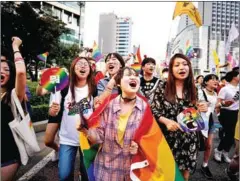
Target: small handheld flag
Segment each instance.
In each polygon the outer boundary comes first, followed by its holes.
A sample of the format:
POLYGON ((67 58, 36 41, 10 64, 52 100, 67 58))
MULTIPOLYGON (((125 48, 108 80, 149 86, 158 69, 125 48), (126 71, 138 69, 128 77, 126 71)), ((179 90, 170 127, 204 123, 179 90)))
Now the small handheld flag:
POLYGON ((47 57, 49 54, 50 53, 46 52, 45 53, 37 55, 37 58, 42 61, 46 62, 47 58, 47 57))
POLYGON ((103 54, 101 53, 95 41, 94 42, 92 56, 92 58, 94 58, 96 62, 97 62, 103 58, 104 58, 103 54))

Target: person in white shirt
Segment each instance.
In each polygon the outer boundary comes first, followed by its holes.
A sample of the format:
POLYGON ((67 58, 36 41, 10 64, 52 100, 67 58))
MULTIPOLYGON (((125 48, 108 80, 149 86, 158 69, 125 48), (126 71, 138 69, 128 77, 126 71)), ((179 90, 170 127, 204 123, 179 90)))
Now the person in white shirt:
POLYGON ((218 105, 221 106, 220 113, 220 121, 224 130, 224 134, 225 133, 218 146, 215 150, 214 157, 216 161, 221 161, 222 155, 225 162, 230 163, 231 159, 229 158, 228 153, 230 149, 234 142, 234 135, 235 127, 237 122, 237 118, 239 109, 239 71, 235 70, 232 71, 227 73, 226 78, 226 80, 230 83, 223 87, 220 91, 218 97, 218 105))
MULTIPOLYGON (((76 125, 78 125, 80 121, 84 126, 86 118, 87 120, 93 111, 93 95, 96 89, 95 83, 90 65, 87 58, 81 57, 77 57, 72 63, 70 69, 70 83, 69 88, 67 94, 64 99, 63 110, 60 130, 59 135, 60 148, 59 149, 59 175, 60 181, 74 180, 73 175, 76 155, 80 145, 79 142, 79 133, 76 129, 76 125)), ((60 103, 53 102, 52 106, 50 107, 49 114, 52 116, 56 116, 60 110, 60 103)), ((57 92, 57 97, 61 97, 60 92, 57 92)))
POLYGON ((213 90, 217 88, 218 84, 218 79, 217 75, 213 74, 209 74, 205 76, 203 80, 203 89, 199 89, 198 92, 198 100, 200 101, 204 101, 208 102, 208 111, 205 113, 201 113, 206 115, 203 117, 208 120, 205 122, 208 123, 208 127, 206 131, 207 137, 205 141, 205 148, 203 162, 201 168, 201 170, 205 177, 211 179, 213 178, 213 176, 208 166, 208 163, 211 153, 214 134, 215 129, 214 124, 213 116, 215 115, 216 116, 215 112, 215 108, 217 101, 217 93, 213 90))

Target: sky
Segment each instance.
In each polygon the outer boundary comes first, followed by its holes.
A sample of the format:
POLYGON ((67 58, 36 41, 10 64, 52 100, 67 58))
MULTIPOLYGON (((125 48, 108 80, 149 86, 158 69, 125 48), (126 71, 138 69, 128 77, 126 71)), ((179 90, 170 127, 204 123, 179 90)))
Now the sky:
POLYGON ((174 20, 172 20, 173 13, 175 6, 175 2, 86 2, 85 11, 84 39, 84 46, 92 47, 94 40, 98 43, 99 14, 103 13, 107 13, 114 12, 117 16, 122 17, 126 16, 131 17, 133 21, 132 38, 132 45, 140 46, 142 56, 145 55, 152 57, 158 60, 164 59, 166 54, 166 46, 169 39, 175 35, 180 17, 178 17, 174 20))

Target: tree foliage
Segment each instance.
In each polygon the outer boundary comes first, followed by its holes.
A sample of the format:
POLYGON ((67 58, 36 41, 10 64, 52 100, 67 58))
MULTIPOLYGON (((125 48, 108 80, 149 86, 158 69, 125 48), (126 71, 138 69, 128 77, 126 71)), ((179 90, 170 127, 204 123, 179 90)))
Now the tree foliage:
MULTIPOLYGON (((43 12, 40 8, 39 2, 1 2, 1 9, 2 10, 1 17, 2 22, 1 31, 1 35, 2 43, 1 47, 3 47, 12 52, 11 41, 11 36, 18 36, 23 40, 23 44, 21 48, 21 52, 25 60, 28 65, 28 71, 31 76, 32 72, 30 65, 34 65, 35 70, 36 74, 34 78, 36 81, 39 62, 36 56, 39 54, 46 52, 49 52, 48 60, 55 59, 58 64, 63 65, 68 64, 63 61, 71 58, 67 56, 77 53, 76 52, 80 50, 75 47, 77 46, 65 47, 60 42, 60 36, 65 33, 69 33, 69 30, 65 27, 65 23, 57 19, 49 13, 43 12)), ((47 63, 51 63, 49 60, 47 63)))

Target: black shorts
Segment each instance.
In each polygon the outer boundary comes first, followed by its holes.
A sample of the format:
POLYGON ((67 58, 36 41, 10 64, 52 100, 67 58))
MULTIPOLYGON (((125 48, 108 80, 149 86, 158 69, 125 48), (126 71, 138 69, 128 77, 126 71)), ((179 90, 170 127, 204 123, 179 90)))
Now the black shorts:
POLYGON ((1 167, 5 167, 16 163, 20 164, 20 160, 16 159, 15 159, 1 163, 1 167))
POLYGON ((50 116, 48 118, 48 123, 56 123, 60 124, 61 122, 62 116, 58 115, 54 117, 50 116))

